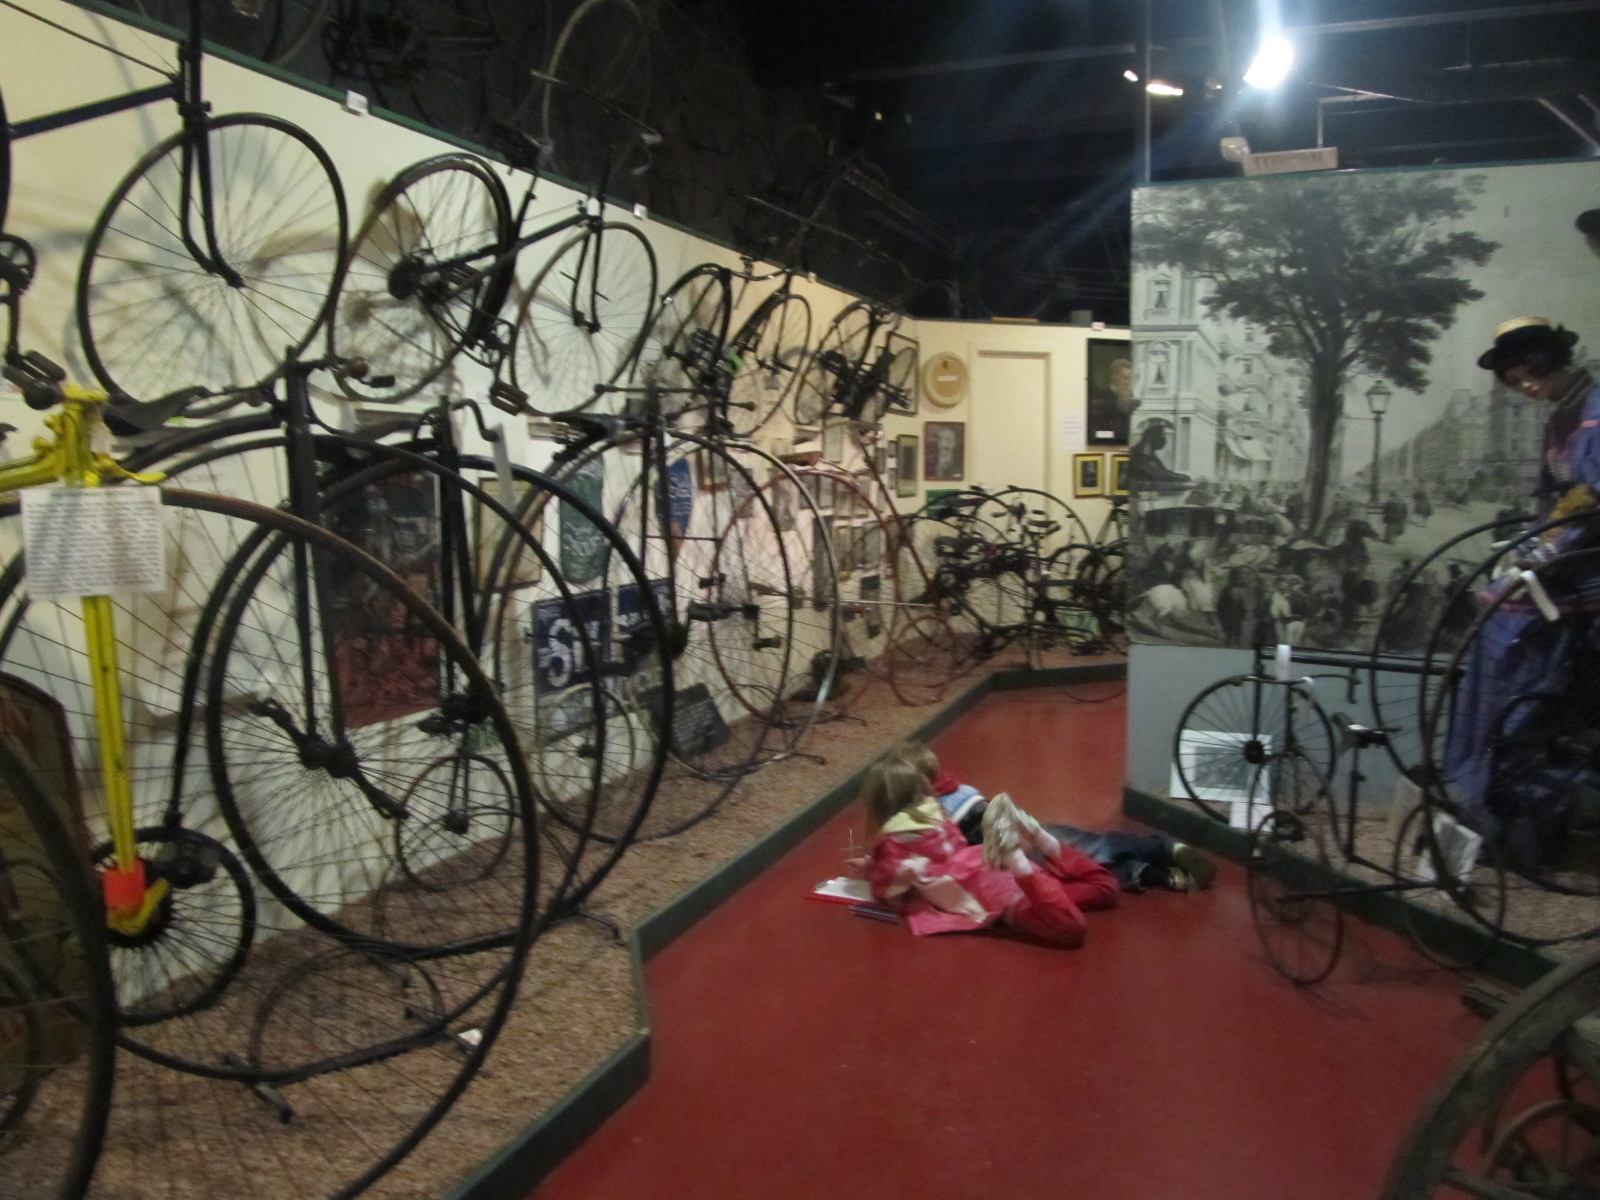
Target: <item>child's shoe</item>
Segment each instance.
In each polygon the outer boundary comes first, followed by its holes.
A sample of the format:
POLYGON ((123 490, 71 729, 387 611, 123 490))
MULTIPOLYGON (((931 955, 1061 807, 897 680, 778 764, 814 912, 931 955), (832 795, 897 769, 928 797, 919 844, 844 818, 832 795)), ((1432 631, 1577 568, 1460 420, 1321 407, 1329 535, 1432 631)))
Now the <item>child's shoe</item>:
POLYGON ((1217 870, 1215 863, 1200 853, 1193 846, 1179 842, 1172 846, 1172 865, 1188 877, 1192 886, 1181 888, 1172 887, 1173 891, 1205 890, 1211 886, 1215 878, 1217 870))
POLYGON ((1016 819, 1018 811, 1006 793, 1000 793, 991 799, 984 811, 982 821, 983 843, 983 859, 986 866, 1003 870, 1021 848, 1025 839, 1016 819))

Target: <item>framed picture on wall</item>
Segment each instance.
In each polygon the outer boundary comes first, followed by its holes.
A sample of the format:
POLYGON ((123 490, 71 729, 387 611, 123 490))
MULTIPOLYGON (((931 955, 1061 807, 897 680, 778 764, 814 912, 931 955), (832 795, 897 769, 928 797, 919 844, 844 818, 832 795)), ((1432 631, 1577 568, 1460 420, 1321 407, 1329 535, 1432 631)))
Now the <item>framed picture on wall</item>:
POLYGON ((1129 425, 1133 402, 1131 343, 1124 340, 1090 339, 1087 344, 1086 401, 1087 443, 1091 445, 1128 445, 1129 425))
POLYGON ((965 422, 933 422, 924 422, 924 479, 928 481, 961 481, 965 475, 965 422))
POLYGON ((697 475, 700 491, 716 491, 726 489, 729 485, 727 459, 702 449, 695 451, 698 462, 697 475))
POLYGON ((892 355, 885 382, 885 408, 888 413, 912 416, 917 415, 920 368, 919 342, 898 333, 891 333, 885 342, 885 353, 892 355))
POLYGON ((899 497, 911 497, 917 495, 919 480, 919 437, 915 434, 901 434, 896 437, 896 466, 897 476, 894 493, 899 497))
POLYGON ((822 435, 822 455, 824 460, 831 463, 841 463, 844 455, 846 421, 830 420, 824 424, 822 435))
POLYGON ((1110 471, 1110 489, 1108 494, 1114 496, 1125 496, 1129 495, 1128 482, 1129 453, 1115 453, 1110 456, 1111 460, 1110 471))
POLYGON ((1106 494, 1105 457, 1102 453, 1078 453, 1073 455, 1073 469, 1074 497, 1078 498, 1102 496, 1106 494))

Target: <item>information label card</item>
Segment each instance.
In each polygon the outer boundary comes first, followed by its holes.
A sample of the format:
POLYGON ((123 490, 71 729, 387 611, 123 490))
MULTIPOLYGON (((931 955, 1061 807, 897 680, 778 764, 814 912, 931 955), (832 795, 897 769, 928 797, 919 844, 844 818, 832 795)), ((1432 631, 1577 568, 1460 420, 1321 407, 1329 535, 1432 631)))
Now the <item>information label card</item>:
POLYGON ((85 488, 52 487, 25 490, 22 494, 28 593, 34 599, 159 591, 167 585, 166 549, 160 488, 149 487, 85 488))

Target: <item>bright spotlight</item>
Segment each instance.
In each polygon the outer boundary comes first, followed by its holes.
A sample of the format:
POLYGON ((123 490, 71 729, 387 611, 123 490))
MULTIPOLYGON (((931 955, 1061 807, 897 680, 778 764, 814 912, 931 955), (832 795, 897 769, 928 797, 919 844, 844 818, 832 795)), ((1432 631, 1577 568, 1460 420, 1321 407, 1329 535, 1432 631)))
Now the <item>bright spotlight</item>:
POLYGON ((1184 87, 1159 80, 1152 80, 1145 88, 1150 95, 1169 97, 1179 97, 1184 95, 1184 87))
POLYGON ((1123 71, 1123 78, 1129 82, 1139 82, 1139 76, 1137 72, 1130 68, 1123 71))
POLYGON ((1293 44, 1283 35, 1270 35, 1263 40, 1243 80, 1246 85, 1262 89, 1272 89, 1283 83, 1292 68, 1295 52, 1293 44))

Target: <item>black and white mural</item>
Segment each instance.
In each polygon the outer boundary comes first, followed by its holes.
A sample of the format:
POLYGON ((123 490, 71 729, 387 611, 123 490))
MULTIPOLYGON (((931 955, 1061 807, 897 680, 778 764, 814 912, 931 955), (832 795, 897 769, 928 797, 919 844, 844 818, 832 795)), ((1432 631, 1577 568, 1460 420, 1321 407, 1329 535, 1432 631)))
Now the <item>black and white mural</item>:
MULTIPOLYGON (((1440 542, 1503 513, 1524 511, 1537 471, 1545 407, 1515 395, 1474 364, 1501 322, 1517 316, 1545 316, 1580 334, 1579 359, 1600 354, 1600 262, 1573 224, 1579 213, 1600 205, 1600 163, 1573 162, 1471 169, 1338 172, 1154 186, 1135 191, 1133 211, 1135 407, 1130 438, 1131 542, 1128 570, 1129 631, 1141 642, 1246 646, 1283 642, 1328 649, 1366 650, 1390 591, 1440 542)), ((1456 564, 1441 560, 1435 578, 1415 579, 1418 629, 1456 564)))

